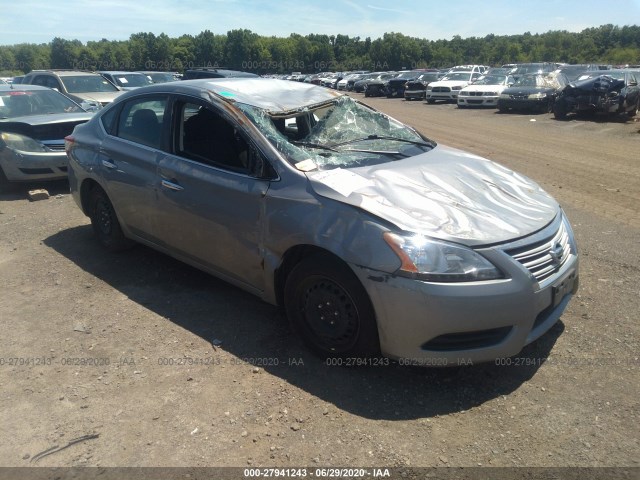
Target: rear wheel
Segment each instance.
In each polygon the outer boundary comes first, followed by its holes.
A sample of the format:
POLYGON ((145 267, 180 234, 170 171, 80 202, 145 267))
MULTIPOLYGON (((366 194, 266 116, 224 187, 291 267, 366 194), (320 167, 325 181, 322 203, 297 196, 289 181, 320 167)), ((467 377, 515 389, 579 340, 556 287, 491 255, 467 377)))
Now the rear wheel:
POLYGON ((631 118, 635 117, 640 109, 640 97, 636 102, 635 107, 626 114, 631 118))
POLYGON ((124 236, 115 211, 106 193, 101 188, 97 187, 91 192, 90 203, 90 217, 93 229, 100 243, 109 251, 120 251, 130 247, 134 244, 124 236))
POLYGON ((566 119, 567 115, 566 106, 564 101, 560 100, 559 100, 554 103, 553 109, 554 117, 559 120, 563 120, 566 119))
POLYGON ((310 348, 323 357, 368 357, 380 354, 377 326, 373 309, 366 291, 358 279, 348 266, 327 254, 319 254, 303 260, 293 268, 286 281, 284 293, 284 303, 288 318, 293 328, 310 348))

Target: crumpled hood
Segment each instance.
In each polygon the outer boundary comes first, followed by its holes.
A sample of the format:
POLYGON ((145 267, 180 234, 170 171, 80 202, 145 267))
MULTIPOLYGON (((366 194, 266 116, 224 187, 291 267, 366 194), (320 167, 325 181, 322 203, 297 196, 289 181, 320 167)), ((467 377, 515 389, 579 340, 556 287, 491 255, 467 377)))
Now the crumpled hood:
POLYGON ((316 193, 363 209, 396 225, 399 229, 474 246, 505 242, 531 234, 549 224, 559 212, 559 204, 531 180, 489 160, 455 149, 439 145, 432 150, 417 156, 380 165, 345 170, 341 169, 306 173, 316 193))

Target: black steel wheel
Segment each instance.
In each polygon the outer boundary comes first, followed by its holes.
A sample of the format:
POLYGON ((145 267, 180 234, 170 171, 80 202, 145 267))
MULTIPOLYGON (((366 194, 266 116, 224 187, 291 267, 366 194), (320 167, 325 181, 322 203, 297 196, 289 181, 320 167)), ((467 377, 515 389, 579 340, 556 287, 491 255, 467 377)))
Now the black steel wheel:
POLYGON ((293 268, 286 280, 284 295, 285 310, 293 328, 310 348, 323 357, 370 357, 379 354, 379 341, 374 311, 366 291, 349 267, 328 255, 320 254, 303 260, 293 268))
POLYGON ((100 243, 109 251, 119 251, 130 247, 133 243, 124 236, 115 211, 106 193, 101 188, 97 187, 91 192, 90 203, 90 217, 93 229, 100 243))

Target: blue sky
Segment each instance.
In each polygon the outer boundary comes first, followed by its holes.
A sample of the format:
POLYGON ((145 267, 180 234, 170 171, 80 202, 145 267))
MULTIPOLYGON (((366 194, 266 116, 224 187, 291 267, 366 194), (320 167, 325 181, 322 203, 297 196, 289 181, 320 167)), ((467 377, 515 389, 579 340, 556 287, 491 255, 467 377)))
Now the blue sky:
POLYGON ((91 40, 126 40, 133 33, 143 32, 164 33, 172 37, 188 34, 196 35, 207 28, 218 35, 237 28, 245 28, 261 35, 285 37, 292 33, 305 35, 310 33, 333 34, 377 38, 388 32, 398 32, 408 35, 432 40, 474 36, 518 34, 526 32, 541 33, 551 30, 580 31, 585 28, 609 24, 621 26, 640 24, 640 0, 619 0, 612 3, 593 0, 537 0, 530 2, 519 0, 458 0, 454 1, 414 0, 366 0, 359 2, 352 0, 161 0, 150 2, 131 0, 68 0, 57 2, 46 0, 12 0, 6 3, 0 15, 0 45, 23 43, 48 43, 56 36, 70 40, 77 39, 85 43, 91 40))

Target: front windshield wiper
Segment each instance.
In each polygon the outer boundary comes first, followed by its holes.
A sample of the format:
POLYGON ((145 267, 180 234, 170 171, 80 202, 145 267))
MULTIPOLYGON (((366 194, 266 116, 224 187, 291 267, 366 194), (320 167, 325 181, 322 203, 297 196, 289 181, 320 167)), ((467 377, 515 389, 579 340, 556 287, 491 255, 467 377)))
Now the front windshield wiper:
POLYGON ((338 153, 338 150, 337 150, 331 146, 324 145, 316 143, 300 141, 291 141, 289 142, 297 146, 301 146, 315 148, 333 151, 338 153))
POLYGON ((434 144, 423 141, 416 141, 397 137, 389 136, 381 136, 374 134, 366 137, 354 139, 338 143, 333 144, 330 146, 335 147, 368 140, 383 140, 398 141, 415 145, 429 147, 434 149, 434 144))

